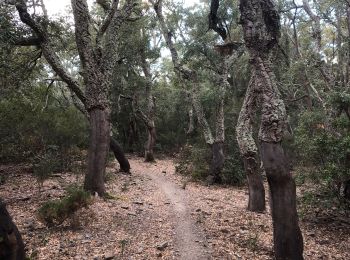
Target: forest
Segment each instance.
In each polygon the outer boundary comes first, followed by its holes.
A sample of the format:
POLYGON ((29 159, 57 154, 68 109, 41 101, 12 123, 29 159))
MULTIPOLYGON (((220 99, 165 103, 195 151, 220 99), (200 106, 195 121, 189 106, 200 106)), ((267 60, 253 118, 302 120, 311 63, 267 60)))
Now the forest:
POLYGON ((289 260, 312 259, 350 259, 350 0, 78 0, 64 1, 42 0, 0 0, 0 260, 47 259, 182 259, 186 260, 223 259, 268 259, 289 260), (62 6, 62 12, 56 12, 54 4, 62 6))

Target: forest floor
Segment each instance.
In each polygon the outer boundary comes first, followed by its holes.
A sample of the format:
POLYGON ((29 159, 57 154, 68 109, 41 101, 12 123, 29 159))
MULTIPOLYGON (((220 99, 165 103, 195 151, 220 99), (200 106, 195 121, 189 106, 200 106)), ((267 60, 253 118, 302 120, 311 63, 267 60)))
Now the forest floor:
MULTIPOLYGON (((96 197, 88 209, 80 210, 73 221, 67 221, 58 227, 48 228, 37 219, 37 211, 41 204, 48 200, 62 197, 67 186, 76 182, 82 183, 82 176, 66 173, 56 174, 44 183, 43 188, 39 191, 36 180, 28 171, 28 167, 16 165, 0 166, 0 173, 8 176, 6 183, 0 187, 0 195, 7 203, 8 209, 19 229, 25 242, 28 256, 32 259, 191 259, 273 259, 272 242, 272 226, 269 208, 265 214, 251 213, 246 210, 247 188, 215 186, 208 187, 199 183, 189 182, 182 176, 176 175, 174 163, 172 159, 161 159, 154 163, 146 163, 140 158, 133 157, 129 160, 132 166, 131 175, 124 175, 116 171, 116 163, 111 163, 107 170, 107 190, 113 198, 106 200, 96 197)), ((304 238, 305 250, 305 259, 350 259, 350 225, 337 221, 318 221, 317 213, 301 219, 300 223, 304 238)))

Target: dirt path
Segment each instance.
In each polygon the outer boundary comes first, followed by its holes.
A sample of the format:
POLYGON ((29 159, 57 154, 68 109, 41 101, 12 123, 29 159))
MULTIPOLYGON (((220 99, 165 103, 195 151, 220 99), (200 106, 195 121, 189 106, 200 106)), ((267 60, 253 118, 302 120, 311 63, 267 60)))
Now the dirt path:
MULTIPOLYGON (((84 209, 77 213, 78 222, 68 220, 58 227, 48 228, 37 218, 37 211, 43 203, 51 199, 58 199, 63 196, 67 187, 74 183, 83 184, 83 177, 68 173, 57 174, 45 182, 43 188, 39 191, 35 179, 25 165, 0 165, 0 174, 7 174, 6 183, 0 186, 0 197, 8 202, 8 208, 23 237, 29 258, 35 260, 49 259, 72 260, 110 259, 119 260, 177 260, 216 259, 268 260, 273 259, 272 242, 272 225, 269 211, 261 214, 246 211, 247 195, 247 188, 214 186, 208 187, 197 183, 189 182, 184 191, 183 186, 183 176, 176 175, 174 163, 171 159, 158 159, 156 163, 144 163, 142 158, 131 157, 130 161, 132 168, 132 175, 124 175, 116 172, 116 162, 112 162, 107 169, 106 189, 113 198, 106 200, 98 197, 93 199, 93 203, 88 209, 84 209)), ((305 251, 304 255, 306 260, 327 259, 350 259, 350 227, 335 222, 320 224, 308 221, 304 216, 300 221, 305 243, 305 251)), ((309 219, 317 219, 317 216, 307 215, 309 219)))
POLYGON ((176 184, 175 184, 163 174, 156 173, 154 171, 151 173, 147 172, 146 174, 151 177, 151 178, 164 193, 171 203, 173 212, 174 214, 172 220, 175 226, 175 234, 176 238, 175 240, 177 251, 179 251, 179 258, 185 260, 199 260, 210 259, 209 255, 205 248, 207 244, 204 240, 204 235, 195 224, 193 219, 191 217, 188 201, 189 201, 187 192, 176 184))

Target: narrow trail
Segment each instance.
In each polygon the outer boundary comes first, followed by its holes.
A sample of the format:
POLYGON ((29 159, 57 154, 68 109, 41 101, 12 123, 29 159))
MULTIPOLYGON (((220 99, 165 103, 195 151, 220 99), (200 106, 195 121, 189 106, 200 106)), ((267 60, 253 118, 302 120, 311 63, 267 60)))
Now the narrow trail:
MULTIPOLYGON (((27 249, 27 255, 34 259, 86 260, 97 259, 139 260, 144 259, 174 260, 221 259, 265 260, 273 259, 273 242, 271 217, 269 213, 255 213, 246 211, 247 197, 247 188, 214 186, 208 187, 198 183, 188 182, 184 191, 182 184, 187 178, 175 174, 175 165, 173 159, 159 159, 154 163, 145 163, 142 158, 134 157, 129 159, 132 166, 132 175, 125 175, 116 172, 117 162, 112 162, 107 169, 106 189, 114 198, 106 200, 95 196, 89 208, 78 211, 78 223, 68 220, 54 228, 47 228, 37 217, 37 210, 49 199, 57 200, 63 197, 67 188, 74 183, 83 184, 83 176, 78 177, 72 173, 61 173, 45 181, 43 189, 39 192, 35 177, 28 172, 26 165, 12 165, 0 166, 0 172, 7 172, 8 178, 5 185, 1 186, 0 196, 8 202, 8 209, 21 233, 27 249)), ((311 220, 305 219, 300 222, 305 240, 305 259, 350 259, 349 247, 350 243, 350 228, 339 223, 316 224, 314 215, 310 215, 311 220)))
POLYGON ((211 259, 205 247, 206 244, 204 236, 191 218, 188 200, 186 191, 170 180, 163 174, 156 173, 154 172, 147 172, 146 175, 150 177, 155 182, 157 187, 165 194, 172 206, 173 212, 173 219, 175 227, 175 240, 176 246, 182 260, 198 260, 211 259))

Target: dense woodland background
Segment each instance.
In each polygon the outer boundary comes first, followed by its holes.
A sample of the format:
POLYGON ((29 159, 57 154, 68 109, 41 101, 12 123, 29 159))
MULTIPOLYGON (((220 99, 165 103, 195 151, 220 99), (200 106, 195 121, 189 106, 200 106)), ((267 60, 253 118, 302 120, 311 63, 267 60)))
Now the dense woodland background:
MULTIPOLYGON (((151 161, 168 156, 175 158, 177 172, 193 180, 222 185, 246 185, 249 163, 239 142, 243 135, 236 128, 248 86, 255 74, 252 48, 244 37, 244 24, 238 2, 234 0, 210 1, 204 0, 190 8, 184 8, 182 3, 177 1, 121 1, 109 28, 105 23, 119 1, 97 1, 89 6, 90 14, 84 17, 79 1, 71 1, 77 6, 63 16, 48 17, 43 1, 4 1, 0 6, 0 160, 1 164, 28 164, 39 185, 57 172, 85 172, 90 166, 85 164, 89 143, 89 120, 93 123, 94 109, 101 107, 112 126, 106 125, 104 132, 108 132, 129 157, 133 154, 151 161), (87 76, 95 65, 100 69, 93 80, 87 76), (74 34, 88 20, 91 27, 74 34), (28 7, 31 19, 26 20, 23 5, 28 7), (82 98, 76 90, 77 85, 84 94, 82 98), (103 88, 103 92, 95 93, 94 89, 103 88), (86 41, 86 31, 92 42, 86 41), (89 54, 90 44, 94 51, 89 54)), ((299 214, 308 214, 306 209, 312 205, 349 221, 350 177, 350 2, 346 0, 325 0, 303 1, 277 0, 274 5, 280 18, 278 41, 267 51, 278 89, 287 114, 282 143, 288 158, 288 166, 298 187, 303 187, 303 192, 298 198, 299 214)), ((260 119, 264 112, 261 108, 264 99, 258 97, 255 110, 250 115, 254 139, 257 144, 260 119)), ((88 186, 85 181, 85 189, 105 193, 104 188, 88 186)), ((263 165, 258 158, 255 168, 265 177, 263 165)), ((7 174, 0 171, 0 185, 6 185, 7 174)), ((80 188, 72 194, 82 192, 81 196, 88 196, 80 188)), ((112 161, 115 157, 110 153, 107 160, 112 161)), ((250 204, 250 210, 259 211, 250 204)), ((109 146, 109 139, 104 139, 105 143, 109 146)))

